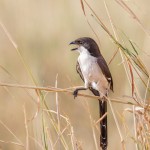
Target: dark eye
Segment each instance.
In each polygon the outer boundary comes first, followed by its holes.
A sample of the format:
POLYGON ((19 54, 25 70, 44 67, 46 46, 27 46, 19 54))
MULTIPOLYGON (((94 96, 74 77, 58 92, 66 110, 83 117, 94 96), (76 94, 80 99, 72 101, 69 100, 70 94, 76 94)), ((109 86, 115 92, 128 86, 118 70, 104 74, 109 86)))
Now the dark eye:
POLYGON ((82 41, 78 41, 79 44, 83 44, 83 42, 82 41))

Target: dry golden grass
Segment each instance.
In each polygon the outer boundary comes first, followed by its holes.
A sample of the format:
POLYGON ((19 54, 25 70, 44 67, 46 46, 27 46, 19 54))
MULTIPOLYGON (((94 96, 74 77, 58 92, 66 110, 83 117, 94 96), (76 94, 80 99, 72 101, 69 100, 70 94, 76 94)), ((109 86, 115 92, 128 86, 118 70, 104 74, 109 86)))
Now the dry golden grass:
POLYGON ((109 144, 108 149, 141 149, 150 150, 150 137, 149 94, 150 90, 149 85, 149 53, 149 42, 150 35, 147 27, 150 23, 148 20, 149 2, 145 0, 142 2, 133 0, 129 1, 116 0, 112 1, 104 0, 100 2, 96 2, 84 0, 76 1, 66 1, 64 5, 63 2, 51 1, 40 2, 28 1, 21 2, 6 0, 0 2, 1 6, 0 25, 1 31, 0 42, 1 40, 0 52, 1 56, 0 67, 0 95, 1 99, 0 116, 0 149, 23 150, 35 149, 52 150, 63 149, 84 150, 99 149, 99 123, 102 118, 98 118, 98 114, 97 97, 86 93, 79 93, 79 100, 73 100, 72 92, 78 83, 76 83, 79 78, 75 72, 76 55, 70 53, 68 43, 77 37, 93 35, 99 43, 101 50, 108 62, 113 75, 115 87, 115 92, 108 97, 109 111, 104 115, 108 115, 109 136, 109 144))

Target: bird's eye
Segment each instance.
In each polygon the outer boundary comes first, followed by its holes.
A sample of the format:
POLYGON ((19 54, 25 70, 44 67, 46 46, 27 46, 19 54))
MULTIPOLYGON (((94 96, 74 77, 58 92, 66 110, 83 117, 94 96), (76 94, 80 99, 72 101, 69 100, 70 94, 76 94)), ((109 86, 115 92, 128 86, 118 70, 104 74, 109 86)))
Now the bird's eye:
POLYGON ((83 44, 83 42, 82 41, 78 41, 79 44, 83 44))

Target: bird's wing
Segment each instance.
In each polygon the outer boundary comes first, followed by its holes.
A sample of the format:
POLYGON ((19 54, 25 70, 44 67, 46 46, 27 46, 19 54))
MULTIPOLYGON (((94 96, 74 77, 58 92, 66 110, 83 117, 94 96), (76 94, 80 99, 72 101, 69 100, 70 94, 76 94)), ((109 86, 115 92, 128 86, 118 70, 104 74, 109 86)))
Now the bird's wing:
POLYGON ((80 76, 83 81, 84 81, 84 79, 80 66, 78 61, 77 60, 76 68, 77 72, 80 76))
POLYGON ((110 84, 110 88, 113 92, 113 80, 109 69, 107 64, 105 60, 102 56, 99 56, 97 60, 97 62, 99 66, 102 71, 102 72, 106 78, 107 80, 110 84))

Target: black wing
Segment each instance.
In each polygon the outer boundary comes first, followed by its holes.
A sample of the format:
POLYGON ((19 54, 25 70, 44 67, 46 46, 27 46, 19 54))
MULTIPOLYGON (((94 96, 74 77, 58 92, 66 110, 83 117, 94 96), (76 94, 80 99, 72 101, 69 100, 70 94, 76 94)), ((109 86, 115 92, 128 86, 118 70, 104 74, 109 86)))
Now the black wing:
POLYGON ((106 78, 107 80, 110 84, 110 88, 113 92, 113 81, 110 71, 106 62, 104 58, 102 57, 104 56, 100 56, 99 58, 98 56, 97 62, 100 67, 102 71, 102 72, 106 78))

